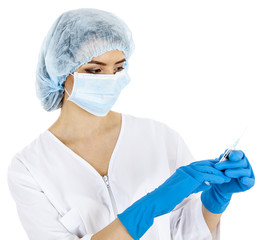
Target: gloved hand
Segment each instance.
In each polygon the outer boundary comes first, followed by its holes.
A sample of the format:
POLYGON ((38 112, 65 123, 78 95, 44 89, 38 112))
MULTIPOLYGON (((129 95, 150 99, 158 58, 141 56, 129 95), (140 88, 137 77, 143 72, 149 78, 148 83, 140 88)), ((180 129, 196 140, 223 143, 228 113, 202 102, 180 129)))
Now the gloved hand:
POLYGON ((224 171, 224 174, 229 177, 232 178, 230 182, 221 184, 212 184, 212 187, 201 194, 201 198, 202 202, 206 209, 213 213, 218 214, 224 212, 228 205, 231 199, 233 193, 243 192, 249 189, 254 186, 255 182, 255 177, 251 166, 248 160, 243 152, 235 150, 230 153, 228 161, 218 162, 222 157, 223 153, 219 158, 214 166, 216 169, 224 171))
POLYGON ((175 207, 178 204, 191 194, 194 193, 209 189, 210 187, 203 182, 207 181, 212 184, 222 184, 231 180, 231 179, 225 176, 222 171, 218 170, 213 167, 214 163, 211 161, 207 160, 205 161, 200 161, 189 164, 189 165, 178 168, 164 183, 154 190, 138 200, 129 207, 123 212, 117 215, 118 218, 134 239, 138 239, 152 226, 155 217, 171 212, 175 207))

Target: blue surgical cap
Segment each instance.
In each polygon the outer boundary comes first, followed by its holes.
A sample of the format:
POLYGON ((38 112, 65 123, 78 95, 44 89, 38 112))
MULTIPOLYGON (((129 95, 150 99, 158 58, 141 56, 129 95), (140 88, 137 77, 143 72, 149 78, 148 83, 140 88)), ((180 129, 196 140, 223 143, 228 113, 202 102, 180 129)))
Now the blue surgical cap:
POLYGON ((131 32, 125 22, 112 13, 98 9, 88 8, 82 8, 65 12, 58 17, 49 30, 43 41, 39 55, 37 64, 35 88, 36 88, 36 94, 45 110, 50 111, 61 108, 64 89, 64 83, 68 75, 84 64, 90 62, 93 57, 96 57, 107 51, 115 50, 116 49, 121 51, 125 54, 125 58, 129 59, 134 49, 134 44, 131 32))

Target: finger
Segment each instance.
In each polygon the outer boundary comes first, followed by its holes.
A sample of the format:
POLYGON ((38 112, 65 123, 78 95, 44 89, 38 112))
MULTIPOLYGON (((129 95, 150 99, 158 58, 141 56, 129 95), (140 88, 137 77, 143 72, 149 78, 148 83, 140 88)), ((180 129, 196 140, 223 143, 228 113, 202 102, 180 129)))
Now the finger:
POLYGON ((197 161, 190 164, 191 165, 206 166, 214 166, 214 164, 218 163, 218 159, 210 159, 212 160, 207 160, 197 161))
POLYGON ((240 150, 233 150, 229 155, 229 157, 228 157, 230 161, 238 161, 242 160, 245 156, 243 152, 240 150))
POLYGON ((212 184, 222 184, 226 182, 229 182, 230 180, 230 178, 227 178, 220 176, 212 174, 204 173, 202 174, 203 180, 202 182, 205 182, 206 181, 212 184))
POLYGON ((243 168, 238 168, 236 169, 229 169, 225 170, 224 174, 229 177, 232 178, 248 177, 251 177, 252 172, 251 169, 243 168))
POLYGON ((228 182, 232 179, 231 178, 226 176, 225 174, 224 176, 224 173, 218 170, 213 167, 209 166, 191 166, 191 168, 198 172, 202 173, 203 174, 208 174, 204 176, 211 175, 215 177, 218 176, 223 179, 223 182, 228 182))
POLYGON ((248 163, 246 158, 243 159, 239 161, 230 161, 232 160, 225 161, 215 164, 215 166, 214 167, 219 170, 231 169, 238 168, 246 168, 248 167, 248 163))
POLYGON ((254 186, 255 184, 255 179, 254 178, 244 177, 240 179, 241 183, 242 183, 250 188, 254 186))
POLYGON ((219 170, 218 170, 215 168, 214 167, 205 165, 206 166, 193 166, 192 164, 191 168, 202 173, 208 173, 220 176, 223 176, 221 177, 225 176, 224 173, 219 170))

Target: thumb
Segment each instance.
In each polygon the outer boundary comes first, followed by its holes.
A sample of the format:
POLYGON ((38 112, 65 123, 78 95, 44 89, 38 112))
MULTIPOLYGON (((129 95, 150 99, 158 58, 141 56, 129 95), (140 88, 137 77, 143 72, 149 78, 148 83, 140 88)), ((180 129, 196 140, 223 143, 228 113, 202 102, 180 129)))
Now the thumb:
POLYGON ((255 184, 255 180, 256 179, 247 177, 243 177, 240 179, 241 183, 242 183, 248 187, 250 188, 254 186, 255 184))

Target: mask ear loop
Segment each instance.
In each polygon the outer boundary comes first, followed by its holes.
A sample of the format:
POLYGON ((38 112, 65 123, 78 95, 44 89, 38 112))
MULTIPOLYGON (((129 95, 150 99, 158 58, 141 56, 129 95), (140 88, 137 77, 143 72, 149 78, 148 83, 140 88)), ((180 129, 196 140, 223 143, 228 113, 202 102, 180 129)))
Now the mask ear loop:
MULTIPOLYGON (((68 95, 68 97, 69 99, 70 95, 65 87, 64 89, 68 95)), ((75 75, 73 73, 69 73, 73 76, 75 75)), ((67 100, 68 100, 68 99, 67 99, 67 100)))
MULTIPOLYGON (((64 89, 68 95, 68 97, 69 99, 70 95, 66 89, 65 87, 64 89)), ((68 99, 67 99, 67 100, 68 100, 68 99)))

